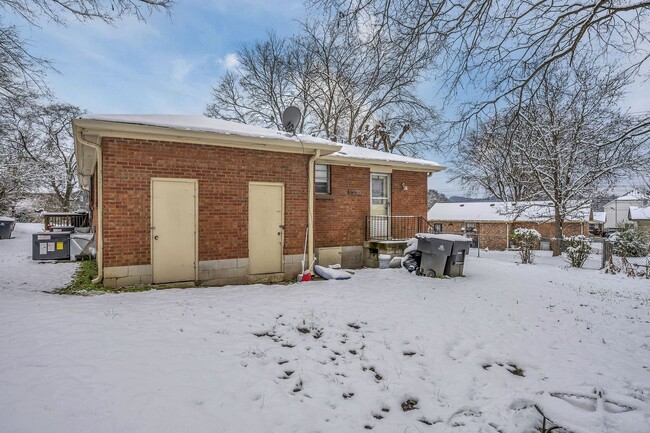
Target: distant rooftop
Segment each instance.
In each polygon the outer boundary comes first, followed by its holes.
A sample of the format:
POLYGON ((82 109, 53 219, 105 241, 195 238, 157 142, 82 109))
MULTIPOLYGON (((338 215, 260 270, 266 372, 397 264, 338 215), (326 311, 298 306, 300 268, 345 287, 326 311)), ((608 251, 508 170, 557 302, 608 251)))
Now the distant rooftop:
MULTIPOLYGON (((527 221, 538 222, 551 221, 554 217, 554 207, 551 202, 539 201, 528 201, 524 202, 485 202, 435 203, 428 212, 427 219, 431 221, 455 221, 496 222, 527 221)), ((590 207, 586 205, 579 208, 569 217, 568 221, 589 221, 591 212, 590 207)))
POLYGON ((646 207, 641 207, 631 206, 629 209, 629 219, 633 221, 643 220, 650 221, 650 206, 646 207))
POLYGON ((641 192, 637 190, 633 190, 622 196, 615 199, 615 201, 629 201, 646 200, 650 199, 648 195, 641 192))
POLYGON ((592 221, 598 223, 605 223, 606 221, 606 212, 593 212, 593 214, 592 221))

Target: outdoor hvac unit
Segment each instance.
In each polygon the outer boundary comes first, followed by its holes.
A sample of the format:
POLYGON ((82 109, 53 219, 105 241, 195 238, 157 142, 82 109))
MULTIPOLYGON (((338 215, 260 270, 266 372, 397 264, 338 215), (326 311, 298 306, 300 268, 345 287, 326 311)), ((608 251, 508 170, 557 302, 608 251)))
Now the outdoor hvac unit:
POLYGON ((32 256, 33 260, 52 260, 69 259, 70 255, 70 234, 66 232, 59 233, 47 232, 43 232, 33 234, 32 256))

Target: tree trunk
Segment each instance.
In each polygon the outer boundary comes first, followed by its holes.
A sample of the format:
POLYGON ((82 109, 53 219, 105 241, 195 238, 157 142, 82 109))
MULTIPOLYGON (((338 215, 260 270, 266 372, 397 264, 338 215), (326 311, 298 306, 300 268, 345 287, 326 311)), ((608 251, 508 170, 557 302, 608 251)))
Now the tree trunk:
POLYGON ((561 246, 563 238, 563 221, 558 210, 556 205, 554 223, 555 221, 554 235, 554 239, 551 243, 553 251, 553 257, 558 256, 562 254, 561 246))

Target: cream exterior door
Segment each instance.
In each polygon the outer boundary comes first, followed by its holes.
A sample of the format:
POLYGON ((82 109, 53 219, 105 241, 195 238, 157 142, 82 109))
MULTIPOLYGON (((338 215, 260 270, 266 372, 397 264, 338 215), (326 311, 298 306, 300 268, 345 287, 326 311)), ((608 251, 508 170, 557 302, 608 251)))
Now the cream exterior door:
POLYGON ((390 202, 390 174, 381 174, 371 173, 371 194, 370 213, 371 217, 370 226, 370 232, 371 238, 388 238, 390 233, 390 202))
POLYGON ((196 180, 182 179, 152 179, 151 197, 152 195, 151 213, 152 225, 151 229, 152 239, 152 279, 154 283, 164 283, 196 280, 197 244, 197 216, 198 184, 196 180))
POLYGON ((264 183, 250 182, 249 187, 249 204, 248 208, 249 220, 248 242, 249 248, 249 273, 254 274, 260 274, 279 273, 283 271, 283 246, 284 224, 284 185, 280 183, 264 183))

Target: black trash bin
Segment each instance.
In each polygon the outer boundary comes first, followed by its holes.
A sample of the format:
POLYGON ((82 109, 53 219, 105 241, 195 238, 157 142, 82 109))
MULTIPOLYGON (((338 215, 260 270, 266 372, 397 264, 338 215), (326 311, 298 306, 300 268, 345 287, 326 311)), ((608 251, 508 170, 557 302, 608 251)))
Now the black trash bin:
POLYGON ((444 273, 447 260, 452 251, 453 244, 453 240, 446 239, 444 235, 417 234, 416 237, 418 240, 418 249, 422 254, 420 263, 419 274, 431 277, 442 277, 444 273))
POLYGON ((465 256, 468 254, 472 240, 461 235, 447 234, 432 234, 420 233, 416 235, 418 244, 417 248, 421 253, 421 258, 418 273, 429 277, 456 276, 462 276, 463 274, 465 256))
POLYGON ((10 239, 13 230, 15 226, 15 219, 8 217, 0 217, 0 239, 10 239))
MULTIPOLYGON (((453 241, 452 251, 450 255, 447 259, 447 262, 445 266, 444 275, 454 277, 459 276, 463 276, 465 258, 468 254, 472 241, 471 239, 461 240, 463 239, 457 239, 453 241)), ((457 236, 460 238, 463 236, 457 236)))

